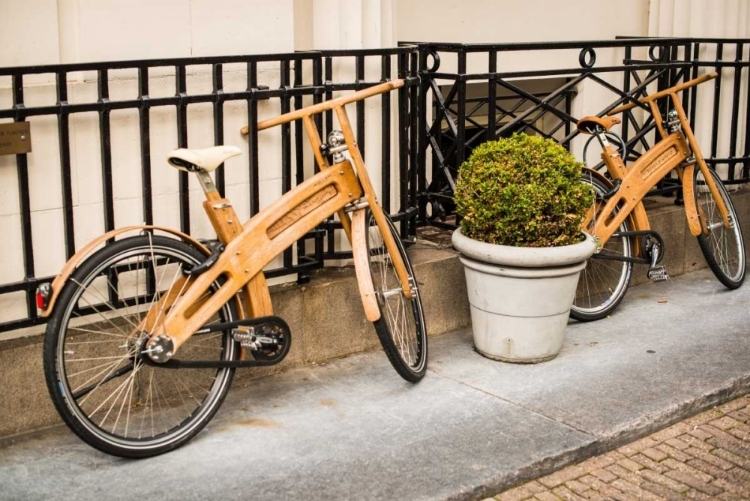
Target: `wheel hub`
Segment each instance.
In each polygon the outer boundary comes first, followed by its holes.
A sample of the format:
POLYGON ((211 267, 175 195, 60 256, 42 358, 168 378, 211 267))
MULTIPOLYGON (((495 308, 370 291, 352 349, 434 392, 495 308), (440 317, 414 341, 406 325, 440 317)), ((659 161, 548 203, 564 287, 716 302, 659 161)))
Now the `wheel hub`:
POLYGON ((157 363, 163 363, 171 359, 174 353, 174 343, 171 337, 161 334, 152 339, 145 332, 145 337, 142 344, 143 348, 140 352, 140 355, 146 355, 148 358, 157 363))

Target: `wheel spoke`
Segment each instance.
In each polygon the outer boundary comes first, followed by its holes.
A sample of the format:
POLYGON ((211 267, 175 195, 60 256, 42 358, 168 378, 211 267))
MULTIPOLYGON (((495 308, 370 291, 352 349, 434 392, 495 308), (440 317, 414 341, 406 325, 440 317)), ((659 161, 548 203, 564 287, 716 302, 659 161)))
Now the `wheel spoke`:
MULTIPOLYGON (((100 386, 111 380, 128 373, 133 369, 129 364, 120 369, 109 374, 96 384, 89 385, 88 387, 81 389, 77 389, 73 390, 73 398, 77 400, 100 386)), ((97 378, 101 373, 101 372, 95 376, 82 384, 86 384, 97 378)), ((119 365, 117 361, 114 366, 119 365)))

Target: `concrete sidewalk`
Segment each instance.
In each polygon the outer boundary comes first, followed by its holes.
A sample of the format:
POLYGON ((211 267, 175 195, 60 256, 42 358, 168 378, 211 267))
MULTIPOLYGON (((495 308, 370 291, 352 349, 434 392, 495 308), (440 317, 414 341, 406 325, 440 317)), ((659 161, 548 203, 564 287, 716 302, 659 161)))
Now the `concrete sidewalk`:
POLYGON ((0 442, 0 499, 132 499, 147 495, 163 499, 384 499, 481 499, 565 465, 630 442, 687 416, 747 392, 750 379, 749 287, 727 292, 707 270, 663 283, 632 288, 614 317, 589 324, 570 324, 562 353, 555 360, 539 365, 513 365, 490 361, 473 352, 470 331, 456 332, 431 339, 430 371, 418 386, 402 382, 381 352, 367 353, 236 385, 216 418, 198 437, 178 451, 148 460, 130 461, 109 457, 84 445, 63 427, 0 442))

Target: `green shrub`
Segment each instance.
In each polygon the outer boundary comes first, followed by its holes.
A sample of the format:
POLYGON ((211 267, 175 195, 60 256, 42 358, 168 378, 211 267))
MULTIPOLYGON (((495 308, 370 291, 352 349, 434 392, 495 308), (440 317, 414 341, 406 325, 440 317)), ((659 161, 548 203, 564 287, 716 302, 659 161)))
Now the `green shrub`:
POLYGON ((515 134, 510 138, 483 143, 475 149, 469 159, 461 165, 455 191, 456 210, 463 218, 461 224, 463 235, 476 240, 503 245, 537 247, 568 245, 582 241, 581 225, 582 219, 594 200, 591 188, 581 182, 581 164, 567 151, 553 140, 522 134, 515 134))

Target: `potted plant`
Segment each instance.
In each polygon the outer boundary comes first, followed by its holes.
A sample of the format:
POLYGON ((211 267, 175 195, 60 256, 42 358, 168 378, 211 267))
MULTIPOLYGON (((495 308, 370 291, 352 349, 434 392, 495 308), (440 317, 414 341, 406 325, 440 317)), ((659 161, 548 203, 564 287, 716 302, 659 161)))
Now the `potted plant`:
POLYGON ((453 234, 452 241, 465 267, 475 345, 478 352, 489 358, 511 362, 532 363, 553 359, 560 351, 580 272, 597 247, 593 238, 581 231, 581 222, 595 198, 589 187, 581 182, 581 164, 567 151, 553 140, 522 134, 515 134, 509 138, 484 143, 475 149, 469 159, 460 166, 455 192, 456 212, 462 216, 460 227, 453 234))

